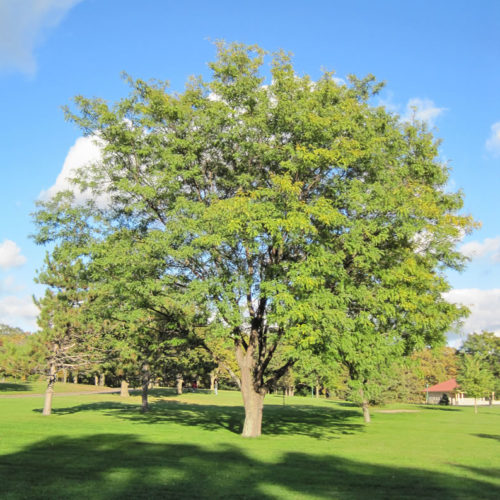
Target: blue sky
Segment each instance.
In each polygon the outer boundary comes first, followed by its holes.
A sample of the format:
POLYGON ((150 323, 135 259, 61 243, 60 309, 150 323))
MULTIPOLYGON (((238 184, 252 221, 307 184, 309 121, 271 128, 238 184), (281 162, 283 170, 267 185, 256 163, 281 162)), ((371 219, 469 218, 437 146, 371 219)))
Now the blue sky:
MULTIPOLYGON (((334 70, 339 78, 351 73, 361 76, 371 73, 388 83, 380 97, 381 102, 404 117, 412 105, 418 106, 418 116, 435 128, 435 134, 442 139, 441 156, 451 167, 450 189, 465 191, 465 212, 473 215, 483 226, 461 242, 460 249, 472 259, 465 273, 448 275, 453 288, 448 298, 470 305, 472 313, 462 328, 464 333, 486 329, 500 333, 500 230, 498 202, 500 187, 500 2, 493 0, 476 2, 452 0, 408 2, 385 0, 319 1, 234 1, 107 0, 0 0, 0 92, 1 106, 0 137, 1 199, 0 224, 0 322, 34 331, 37 311, 30 298, 43 290, 32 282, 36 270, 41 267, 45 250, 34 245, 29 236, 34 230, 30 217, 36 198, 65 184, 61 173, 88 159, 92 149, 73 125, 65 122, 61 108, 77 94, 115 100, 127 94, 127 88, 120 75, 123 70, 134 77, 168 79, 173 90, 181 91, 189 74, 208 74, 207 62, 214 58, 215 50, 212 41, 219 39, 257 44, 270 51, 282 48, 293 53, 296 70, 317 78, 323 69, 334 70)), ((460 338, 452 334, 449 341, 456 345, 460 338)))

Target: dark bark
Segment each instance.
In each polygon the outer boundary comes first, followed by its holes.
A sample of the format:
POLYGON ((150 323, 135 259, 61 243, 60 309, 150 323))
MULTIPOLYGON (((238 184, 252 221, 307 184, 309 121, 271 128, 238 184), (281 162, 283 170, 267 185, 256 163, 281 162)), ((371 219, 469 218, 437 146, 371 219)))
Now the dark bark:
POLYGON ((149 363, 145 362, 142 366, 141 371, 142 391, 141 406, 141 410, 143 413, 149 411, 148 396, 149 385, 151 376, 150 371, 150 367, 149 363))
POLYGON ((367 424, 371 422, 371 420, 369 408, 369 401, 365 398, 363 389, 360 389, 360 394, 362 403, 362 407, 364 422, 367 424))

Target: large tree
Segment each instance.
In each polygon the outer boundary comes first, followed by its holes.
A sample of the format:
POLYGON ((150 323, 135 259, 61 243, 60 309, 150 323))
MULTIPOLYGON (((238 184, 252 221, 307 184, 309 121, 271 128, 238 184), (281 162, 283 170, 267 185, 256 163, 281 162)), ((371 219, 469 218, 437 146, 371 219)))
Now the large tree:
POLYGON ((316 82, 295 72, 289 56, 281 52, 272 56, 270 74, 264 69, 265 52, 258 47, 219 43, 217 60, 210 64, 212 79, 192 78, 183 94, 169 92, 166 84, 130 80, 131 95, 112 106, 100 99, 75 98, 78 110, 67 115, 89 135, 93 135, 103 148, 102 161, 78 175, 77 182, 93 196, 96 222, 135 242, 131 258, 154 255, 155 279, 150 281, 151 292, 141 294, 142 298, 173 295, 199 309, 220 334, 233 342, 241 376, 240 383, 245 409, 244 436, 258 436, 261 432, 264 395, 308 348, 328 350, 348 365, 352 380, 358 380, 360 395, 368 388, 370 375, 385 356, 406 353, 419 346, 442 340, 445 329, 461 312, 440 297, 448 287, 441 270, 462 265, 461 255, 454 251, 454 242, 472 221, 457 214, 462 205, 461 194, 446 192, 447 167, 438 160, 438 142, 419 124, 408 124, 370 101, 380 88, 371 76, 360 80, 352 76, 345 85, 327 71, 316 82), (286 346, 280 367, 271 362, 280 346, 286 346))

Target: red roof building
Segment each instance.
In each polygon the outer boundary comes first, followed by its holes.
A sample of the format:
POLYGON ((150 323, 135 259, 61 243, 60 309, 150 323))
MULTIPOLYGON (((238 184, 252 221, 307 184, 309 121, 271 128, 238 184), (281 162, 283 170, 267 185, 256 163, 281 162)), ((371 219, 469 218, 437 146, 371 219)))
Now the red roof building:
POLYGON ((449 380, 437 384, 427 388, 425 392, 450 392, 455 391, 456 388, 457 390, 458 384, 455 379, 449 379, 449 380))
POLYGON ((461 399, 463 399, 464 395, 459 389, 455 378, 453 378, 424 389, 427 394, 427 402, 431 404, 437 404, 441 403, 454 405, 461 404, 461 399))

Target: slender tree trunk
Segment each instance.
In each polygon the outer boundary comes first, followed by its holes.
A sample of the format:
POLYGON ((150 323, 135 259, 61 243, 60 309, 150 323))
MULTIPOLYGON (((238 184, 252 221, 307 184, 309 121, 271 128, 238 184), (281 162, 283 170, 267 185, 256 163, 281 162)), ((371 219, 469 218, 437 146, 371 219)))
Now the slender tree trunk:
POLYGON ((316 394, 315 393, 317 399, 318 397, 319 399, 320 386, 319 384, 316 384, 315 388, 316 394))
POLYGON ((148 397, 148 393, 150 378, 150 367, 149 363, 145 362, 142 366, 141 370, 142 374, 141 373, 142 383, 142 399, 141 410, 143 413, 149 411, 148 397))
POLYGON ((105 386, 105 374, 103 373, 101 373, 99 377, 99 386, 105 386))
POLYGON ((66 385, 68 378, 68 373, 67 369, 64 368, 63 371, 63 383, 65 383, 66 385))
POLYGON ((369 422, 370 424, 371 420, 369 408, 369 403, 367 400, 363 400, 362 405, 363 414, 364 422, 368 424, 369 422))
POLYGON ((241 346, 237 346, 236 355, 241 372, 241 389, 245 411, 245 417, 242 434, 243 437, 257 437, 261 435, 262 429, 263 404, 265 395, 265 389, 256 390, 253 378, 254 368, 254 361, 250 347, 245 353, 241 346))
POLYGON ((474 398, 474 413, 477 414, 477 398, 474 398))
POLYGON ((99 383, 98 375, 96 373, 94 376, 94 385, 97 387, 99 383))
POLYGON ((215 372, 216 371, 211 371, 210 374, 210 391, 214 392, 214 382, 216 377, 215 372))
POLYGON ((56 371, 55 364, 51 363, 49 368, 49 372, 48 383, 47 388, 45 394, 44 406, 42 414, 47 416, 51 414, 52 406, 52 402, 54 390, 54 387, 56 379, 56 371))
POLYGON ((183 392, 183 378, 181 374, 178 374, 176 378, 176 390, 178 395, 181 395, 183 392))
POLYGON ((128 382, 124 379, 121 379, 121 383, 120 394, 121 397, 128 397, 130 396, 129 391, 129 386, 128 382))
POLYGON ((362 403, 362 407, 364 422, 367 424, 371 422, 371 420, 369 408, 369 401, 365 398, 363 389, 360 389, 360 394, 362 403))
POLYGON ((76 372, 72 374, 73 378, 73 383, 76 384, 78 383, 78 372, 76 372))

